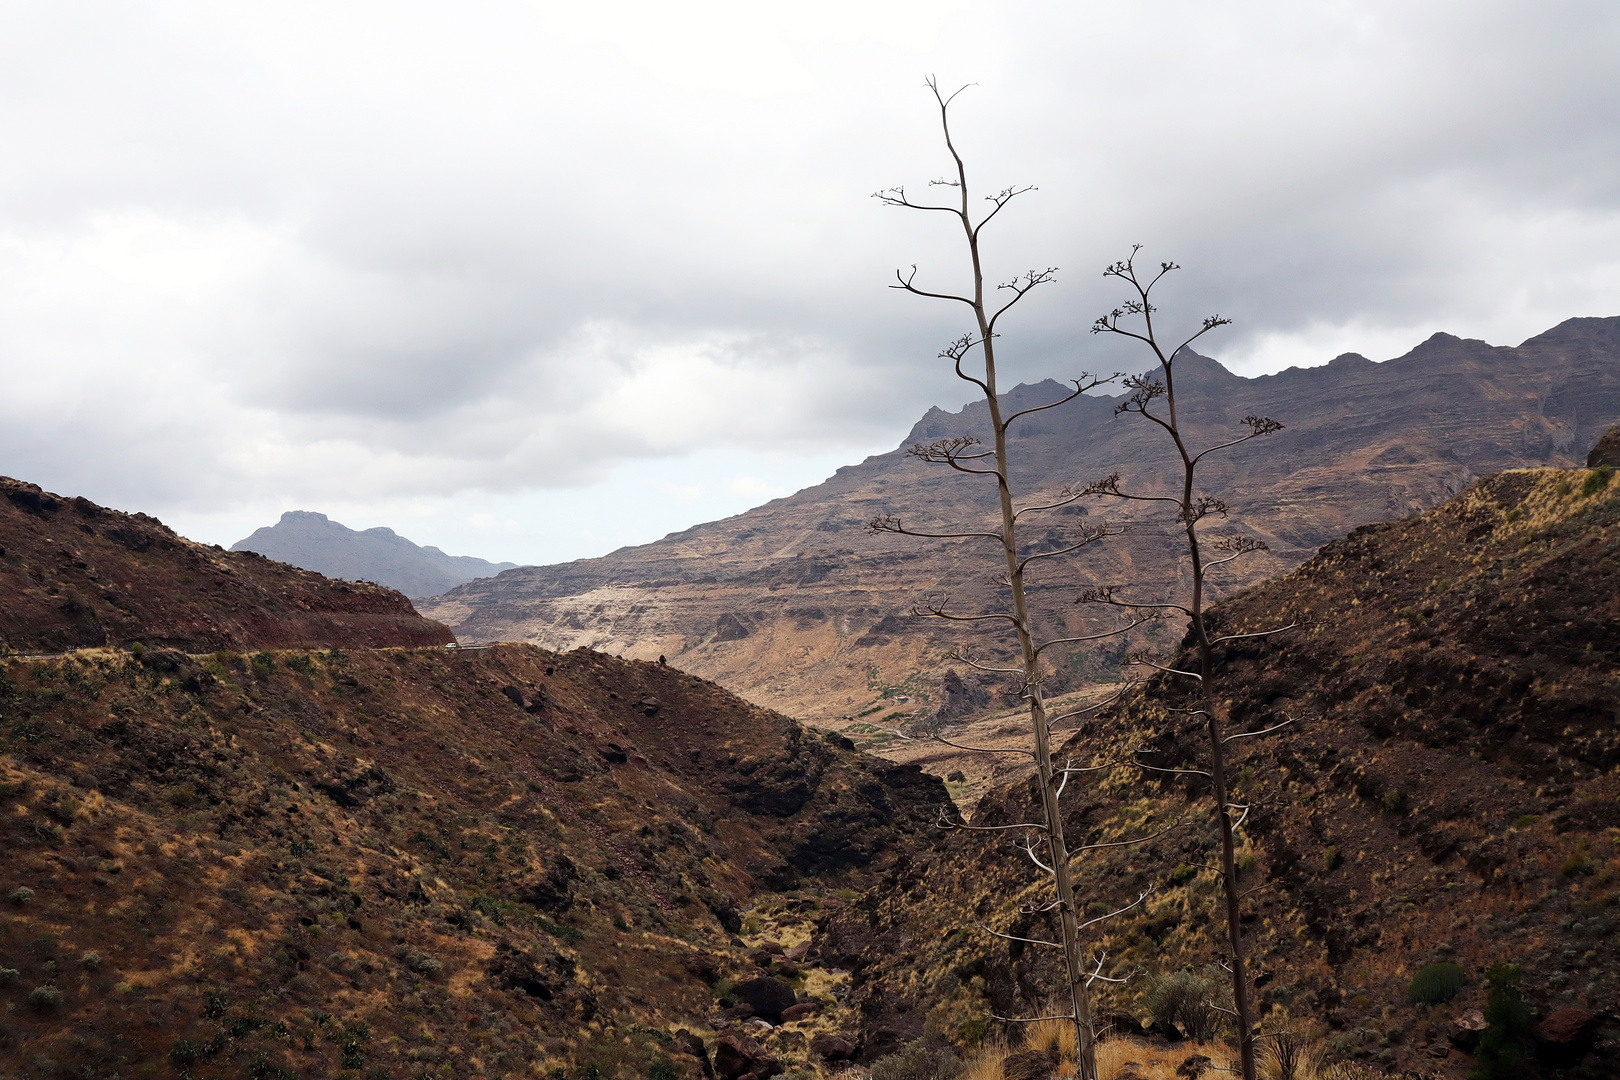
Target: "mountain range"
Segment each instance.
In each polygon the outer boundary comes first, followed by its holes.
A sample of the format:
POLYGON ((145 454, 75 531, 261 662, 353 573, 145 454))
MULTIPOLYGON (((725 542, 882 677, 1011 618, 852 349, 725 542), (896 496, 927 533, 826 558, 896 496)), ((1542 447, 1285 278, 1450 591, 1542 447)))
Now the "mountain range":
POLYGON ((307 511, 287 511, 275 526, 263 527, 231 546, 231 551, 250 551, 333 578, 379 583, 414 598, 432 597, 476 578, 492 576, 518 565, 510 562, 493 563, 472 556, 451 556, 434 546, 419 546, 386 526, 357 531, 329 519, 325 514, 307 511))
MULTIPOLYGON (((527 641, 560 650, 582 645, 641 659, 662 655, 755 701, 795 716, 836 723, 903 703, 911 712, 937 705, 941 680, 964 642, 991 657, 1000 644, 906 617, 922 594, 947 591, 963 607, 992 602, 994 565, 966 542, 939 543, 871 533, 864 524, 887 513, 923 530, 983 526, 993 514, 993 489, 907 456, 908 444, 987 433, 987 410, 982 401, 955 412, 933 408, 917 422, 902 447, 840 470, 828 481, 739 515, 596 558, 513 570, 460 585, 420 607, 467 639, 527 641)), ((1246 414, 1268 415, 1286 429, 1210 460, 1201 473, 1208 490, 1231 507, 1226 528, 1261 539, 1270 549, 1216 582, 1217 596, 1287 571, 1328 541, 1363 523, 1399 519, 1438 505, 1479 476, 1511 468, 1576 465, 1606 426, 1620 418, 1620 318, 1577 318, 1510 348, 1438 333, 1403 356, 1381 363, 1348 353, 1324 365, 1247 379, 1196 353, 1177 358, 1177 384, 1187 426, 1205 446, 1230 438, 1246 414)), ((1148 490, 1165 483, 1169 449, 1150 424, 1114 413, 1119 397, 1090 395, 1019 422, 1012 443, 1015 483, 1033 499, 1117 471, 1125 482, 1148 490)), ((1076 558, 1050 561, 1030 586, 1039 621, 1055 636, 1090 628, 1072 598, 1087 585, 1134 584, 1145 593, 1184 574, 1167 521, 1091 501, 1055 518, 1041 541, 1057 547, 1078 528, 1104 520, 1136 531, 1076 558)), ((1055 655, 1051 688, 1057 692, 1114 676, 1124 643, 1055 655)), ((1015 387, 1004 396, 1007 409, 1023 408, 1062 396, 1062 386, 1050 382, 1015 387)), ((1150 636, 1145 643, 1163 648, 1175 642, 1150 636)))

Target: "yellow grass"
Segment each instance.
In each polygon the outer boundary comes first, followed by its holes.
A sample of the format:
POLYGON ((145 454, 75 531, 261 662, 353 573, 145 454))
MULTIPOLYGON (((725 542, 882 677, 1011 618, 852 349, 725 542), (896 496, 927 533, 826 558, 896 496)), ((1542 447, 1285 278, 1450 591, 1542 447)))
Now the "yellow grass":
POLYGON ((1138 1075, 1153 1080, 1177 1080, 1176 1068, 1190 1056, 1200 1054, 1209 1057, 1215 1065, 1235 1065, 1235 1052, 1223 1043, 1197 1043, 1185 1042, 1164 1046, 1157 1046, 1134 1038, 1119 1037, 1105 1040, 1097 1044, 1098 1073, 1101 1080, 1111 1080, 1122 1072, 1124 1064, 1135 1063, 1138 1075))

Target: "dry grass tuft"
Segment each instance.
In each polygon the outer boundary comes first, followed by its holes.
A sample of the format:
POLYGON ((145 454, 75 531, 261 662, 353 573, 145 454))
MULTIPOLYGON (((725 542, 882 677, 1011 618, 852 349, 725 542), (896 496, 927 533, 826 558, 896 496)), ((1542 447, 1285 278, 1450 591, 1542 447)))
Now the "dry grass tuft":
POLYGON ((1023 1026, 1022 1036, 1025 1047, 1030 1050, 1047 1052, 1055 1050, 1059 1058, 1073 1060, 1077 1058, 1077 1043, 1076 1030, 1073 1020, 1050 1019, 1033 1022, 1023 1026))

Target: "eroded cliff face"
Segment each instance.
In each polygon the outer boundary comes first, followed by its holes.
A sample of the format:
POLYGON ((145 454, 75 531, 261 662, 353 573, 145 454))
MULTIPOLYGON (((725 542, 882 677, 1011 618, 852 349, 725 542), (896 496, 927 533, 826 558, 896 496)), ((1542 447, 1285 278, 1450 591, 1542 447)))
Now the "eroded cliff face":
POLYGON ((146 514, 130 514, 47 492, 35 485, 0 476, 0 648, 18 652, 55 652, 75 648, 143 644, 173 647, 192 652, 249 648, 426 646, 455 640, 445 626, 420 616, 402 594, 376 585, 336 581, 246 552, 234 553, 188 541, 146 514))
POLYGON ((848 980, 802 959, 811 917, 933 839, 928 825, 947 803, 942 784, 913 767, 890 765, 666 666, 516 645, 466 652, 426 649, 223 652, 201 658, 169 650, 88 650, 53 660, 13 659, 0 668, 0 845, 6 853, 0 926, 1 1071, 9 1075, 371 1075, 532 1076, 558 1069, 630 1080, 655 1066, 697 1080, 722 1051, 756 1071, 825 1068, 808 1040, 856 1027, 842 1000, 848 980), (765 1036, 733 1027, 749 1016, 780 1014, 803 1002, 790 1023, 765 1036))
MULTIPOLYGON (((464 585, 422 607, 468 638, 526 640, 558 649, 584 645, 637 658, 667 657, 760 703, 820 722, 837 723, 908 696, 914 708, 927 708, 955 647, 999 648, 993 639, 977 640, 904 618, 920 594, 945 590, 966 608, 987 601, 992 568, 970 544, 935 544, 867 533, 862 526, 876 514, 896 514, 918 528, 987 524, 994 512, 989 489, 907 458, 902 449, 844 469, 825 483, 752 511, 598 559, 514 571, 464 585)), ((1178 389, 1195 435, 1211 444, 1229 437, 1246 414, 1267 414, 1289 425, 1284 431, 1211 460, 1201 474, 1208 490, 1230 503, 1232 527, 1267 541, 1271 553, 1245 563, 1217 588, 1226 593, 1297 566, 1322 544, 1366 522, 1397 519, 1442 503, 1480 475, 1526 466, 1571 466, 1620 412, 1620 319, 1575 319, 1511 349, 1439 334, 1401 358, 1380 364, 1349 354, 1321 367, 1246 380, 1197 355, 1179 360, 1178 389)), ((1017 481, 1033 498, 1118 470, 1127 481, 1152 486, 1168 462, 1156 429, 1130 417, 1114 417, 1112 399, 1089 397, 1025 421, 1014 431, 1017 481)), ((1118 543, 1089 549, 1084 559, 1050 562, 1034 580, 1032 594, 1048 633, 1086 626, 1071 600, 1080 587, 1106 582, 1176 580, 1182 569, 1171 536, 1118 506, 1087 503, 1027 534, 1033 543, 1057 546, 1073 529, 1100 521, 1147 526, 1118 543)), ((1078 687, 1116 670, 1119 649, 1107 646, 1056 657, 1053 688, 1078 687)), ((934 409, 918 423, 905 443, 984 433, 985 408, 976 404, 956 414, 934 409)), ((1061 389, 1050 383, 1016 388, 1007 396, 1014 407, 1047 401, 1061 389)))
MULTIPOLYGON (((1502 960, 1525 968, 1521 989, 1541 1015, 1582 1033, 1577 1041, 1526 1048, 1566 1075, 1613 1076, 1620 1050, 1610 1019, 1620 1011, 1620 774, 1620 483, 1605 470, 1514 471, 1479 481, 1435 512, 1353 531, 1291 573, 1231 597, 1213 612, 1220 633, 1247 632, 1298 622, 1289 633, 1224 646, 1216 686, 1232 733, 1298 718, 1268 739, 1236 744, 1234 799, 1252 807, 1240 833, 1247 911, 1245 927, 1262 1015, 1320 1033, 1332 1055, 1456 1078, 1471 1068, 1451 1022, 1485 1005, 1484 966, 1502 960), (1440 960, 1461 965, 1469 981, 1455 1000, 1432 1009, 1411 1004, 1407 991, 1416 968, 1440 960)), ((1050 938, 1044 879, 1012 844, 976 833, 898 865, 853 908, 822 916, 815 960, 851 969, 869 1045, 895 1045, 924 1031, 962 1032, 989 1009, 1002 1016, 1040 1009, 1055 983, 1047 951, 985 937, 978 925, 1023 937, 1050 938)), ((1224 954, 1224 909, 1211 873, 1217 839, 1206 789, 1190 776, 1153 775, 1122 765, 1094 784, 1071 783, 1064 797, 1071 845, 1149 837, 1174 821, 1179 827, 1140 846, 1095 850, 1076 859, 1077 890, 1089 913, 1103 914, 1152 891, 1140 906, 1095 928, 1089 942, 1115 975, 1214 963, 1224 954)), ((1185 690, 1161 677, 1074 732, 1058 753, 1079 763, 1129 759, 1143 746, 1162 767, 1198 767, 1204 734, 1187 720, 1185 690)), ((1036 795, 1026 780, 994 789, 977 804, 972 822, 989 826, 1032 820, 1036 795)), ((1126 1027, 1143 1018, 1136 982, 1098 989, 1100 1009, 1126 1027)))

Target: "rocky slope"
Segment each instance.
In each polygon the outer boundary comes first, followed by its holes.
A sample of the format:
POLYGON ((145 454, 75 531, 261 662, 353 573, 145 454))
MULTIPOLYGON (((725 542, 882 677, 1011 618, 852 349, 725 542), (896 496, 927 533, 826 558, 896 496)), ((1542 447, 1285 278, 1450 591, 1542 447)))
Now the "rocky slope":
POLYGON ((447 650, 444 627, 419 618, 402 595, 188 542, 143 515, 126 515, 6 480, 0 510, 0 566, 12 579, 3 609, 9 641, 37 652, 0 657, 0 1075, 23 1077, 567 1076, 762 1077, 794 1066, 806 1077, 853 1053, 844 978, 802 961, 810 914, 833 907, 931 836, 926 827, 949 801, 941 784, 918 769, 872 758, 673 668, 579 651, 562 656, 524 645, 447 650))
POLYGON ((249 553, 231 553, 183 539, 151 516, 113 511, 82 498, 67 498, 10 478, 0 478, 0 652, 42 652, 139 642, 198 652, 252 647, 441 645, 454 638, 443 625, 421 617, 402 594, 373 585, 335 581, 249 553))
POLYGON ((413 598, 433 597, 467 581, 494 575, 517 566, 511 562, 493 563, 476 557, 447 555, 436 547, 418 545, 383 526, 362 531, 350 529, 316 512, 288 511, 275 526, 264 527, 231 546, 231 551, 250 551, 333 578, 380 583, 413 598))
MULTIPOLYGON (((582 645, 644 659, 663 655, 754 700, 819 722, 871 712, 905 695, 915 708, 930 706, 956 637, 902 618, 920 592, 945 589, 967 605, 983 599, 990 570, 969 547, 870 535, 861 525, 878 513, 894 513, 918 527, 981 522, 990 513, 989 490, 906 457, 903 448, 845 469, 823 484, 738 516, 597 559, 516 570, 458 587, 422 608, 469 638, 527 640, 558 649, 582 645)), ((1438 334, 1405 356, 1380 364, 1349 354, 1324 366, 1246 380, 1199 356, 1181 360, 1178 390, 1199 438, 1219 442, 1249 413, 1270 414, 1288 429, 1212 462, 1205 471, 1208 489, 1231 503, 1234 523, 1267 541, 1272 551, 1223 584, 1228 591, 1294 567, 1331 538, 1368 521, 1396 519, 1441 503, 1480 475, 1523 466, 1569 466, 1620 413, 1620 318, 1571 320, 1512 349, 1438 334)), ((1165 464, 1165 446, 1141 420, 1114 416, 1107 397, 1090 397, 1023 422, 1014 443, 1021 483, 1041 494, 1112 471, 1150 484, 1165 464)), ((1153 522, 1138 521, 1144 531, 1066 565, 1050 565, 1035 583, 1035 596, 1052 631, 1077 623, 1072 592, 1085 583, 1173 579, 1180 571, 1173 544, 1153 522)), ((981 404, 955 413, 934 409, 917 424, 905 444, 982 431, 985 411, 981 404)), ((1117 648, 1059 656, 1053 686, 1078 687, 1115 669, 1117 648)), ((1133 519, 1093 504, 1087 516, 1059 516, 1034 542, 1054 545, 1077 524, 1133 519)), ((1019 405, 1050 399, 1056 385, 1017 387, 1008 399, 1019 405)))
POLYGON ((901 853, 946 801, 941 785, 917 770, 866 757, 674 669, 579 652, 560 656, 523 645, 483 650, 351 650, 214 653, 87 651, 55 660, 10 660, 0 681, 3 879, 0 885, 0 1071, 9 1076, 528 1076, 563 1068, 571 1076, 704 1075, 715 1052, 734 1065, 812 1068, 808 1038, 843 1022, 836 977, 761 951, 759 909, 792 947, 806 915, 840 902, 829 890, 863 884, 901 853), (760 1045, 742 1030, 723 1041, 716 1032, 758 1012, 774 1019, 801 998, 807 1004, 760 1045))
MULTIPOLYGON (((1254 808, 1242 830, 1241 864, 1252 889, 1247 928, 1267 1031, 1290 1025, 1320 1039, 1324 1053, 1429 1075, 1461 1078, 1470 1067, 1467 1013, 1485 1006, 1484 966, 1499 961, 1523 966, 1521 990, 1543 1021, 1523 1075, 1613 1076, 1620 1065, 1620 681, 1620 483, 1603 469, 1509 472, 1477 482, 1435 512, 1353 531, 1291 573, 1234 596, 1215 610, 1222 632, 1251 631, 1298 619, 1296 631, 1225 647, 1217 688, 1234 730, 1254 730, 1291 715, 1299 722, 1263 741, 1238 744, 1236 797, 1254 808), (1409 1002, 1409 984, 1420 965, 1454 961, 1468 978, 1456 999, 1430 1008, 1409 1002)), ((1042 1010, 1052 983, 1046 955, 981 933, 978 924, 1023 937, 1049 937, 1043 916, 1020 911, 1041 897, 1037 874, 1022 854, 981 835, 961 836, 894 869, 853 908, 822 916, 814 959, 851 970, 868 1046, 894 1046, 926 1032, 965 1043, 983 1035, 982 1016, 1042 1010)), ((1221 908, 1211 873, 1216 838, 1205 791, 1189 780, 1120 766, 1092 785, 1072 784, 1065 796, 1070 843, 1127 840, 1179 821, 1180 827, 1142 846, 1095 851, 1076 860, 1086 910, 1100 915, 1153 890, 1141 906, 1098 927, 1092 942, 1114 975, 1138 975, 1123 987, 1099 987, 1103 1009, 1118 1028, 1144 1020, 1140 992, 1153 974, 1217 961, 1222 954, 1221 908)), ((1160 766, 1192 766, 1202 759, 1201 735, 1177 712, 1185 691, 1160 678, 1071 734, 1061 753, 1080 761, 1121 759, 1146 746, 1160 766)), ((1018 783, 986 794, 972 820, 985 826, 1031 820, 1034 792, 1018 783)))

